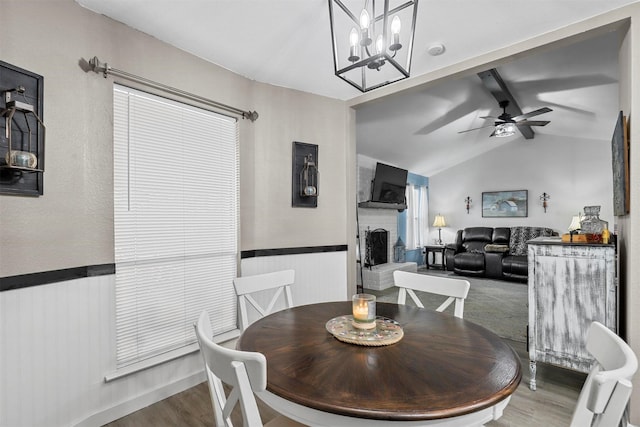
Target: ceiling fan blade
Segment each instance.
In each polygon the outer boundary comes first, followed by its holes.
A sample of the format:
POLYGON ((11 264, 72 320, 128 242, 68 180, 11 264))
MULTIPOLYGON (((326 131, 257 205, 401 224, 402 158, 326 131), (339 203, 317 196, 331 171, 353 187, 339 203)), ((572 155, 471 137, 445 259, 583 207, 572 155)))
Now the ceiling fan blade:
POLYGON ((485 119, 498 119, 498 117, 496 116, 481 116, 478 118, 485 119))
POLYGON ((493 127, 495 125, 493 124, 489 125, 488 125, 480 127, 469 129, 462 131, 457 132, 460 133, 464 133, 481 129, 489 127, 493 127))
POLYGON ((517 116, 511 118, 516 121, 522 120, 542 114, 553 111, 553 110, 547 107, 545 107, 517 116))
POLYGON ((516 126, 545 126, 551 122, 549 121, 531 121, 523 120, 525 121, 515 122, 516 126))

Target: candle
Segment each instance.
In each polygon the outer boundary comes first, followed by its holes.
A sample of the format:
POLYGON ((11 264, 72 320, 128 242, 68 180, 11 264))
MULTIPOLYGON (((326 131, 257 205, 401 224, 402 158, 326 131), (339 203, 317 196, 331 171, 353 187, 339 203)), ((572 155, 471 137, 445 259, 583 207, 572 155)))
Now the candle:
POLYGON ((366 294, 357 294, 352 297, 352 312, 354 321, 353 326, 368 329, 375 327, 376 307, 376 298, 374 295, 366 294))
POLYGON ((353 307, 353 315, 356 320, 360 320, 363 321, 368 319, 368 315, 369 309, 366 303, 362 304, 359 303, 359 304, 353 307))

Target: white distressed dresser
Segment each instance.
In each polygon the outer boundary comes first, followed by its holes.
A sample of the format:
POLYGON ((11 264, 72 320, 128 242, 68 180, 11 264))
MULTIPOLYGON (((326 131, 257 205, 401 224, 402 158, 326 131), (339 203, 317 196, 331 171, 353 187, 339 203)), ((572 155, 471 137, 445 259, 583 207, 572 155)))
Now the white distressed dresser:
POLYGON ((599 321, 617 333, 617 299, 616 254, 615 244, 562 243, 560 238, 541 237, 528 241, 528 285, 529 319, 528 341, 531 379, 530 386, 531 390, 536 390, 536 362, 539 361, 587 373, 591 367, 592 359, 585 348, 587 330, 592 321, 599 321))

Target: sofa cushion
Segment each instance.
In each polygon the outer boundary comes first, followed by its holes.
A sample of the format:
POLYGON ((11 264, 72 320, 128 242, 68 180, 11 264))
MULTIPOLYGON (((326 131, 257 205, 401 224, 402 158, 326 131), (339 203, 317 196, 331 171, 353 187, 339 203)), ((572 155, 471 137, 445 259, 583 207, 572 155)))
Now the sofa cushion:
POLYGON ((506 227, 496 227, 494 230, 492 240, 494 244, 508 245, 510 242, 510 228, 506 227))
POLYGON ((487 227, 471 227, 469 228, 465 228, 462 237, 463 242, 472 241, 477 241, 492 242, 493 228, 487 227))
POLYGON ((526 277, 528 273, 528 265, 527 256, 507 256, 502 259, 503 274, 510 276, 517 276, 526 277))
POLYGON ((470 228, 466 228, 462 234, 462 245, 465 252, 478 253, 484 253, 484 248, 486 244, 491 243, 492 239, 493 229, 486 227, 472 227, 470 228))
POLYGON ((521 226, 519 227, 511 227, 510 243, 509 244, 510 248, 509 255, 518 256, 527 256, 527 241, 537 237, 546 236, 553 236, 553 230, 548 228, 540 227, 531 227, 521 226))
POLYGON ((465 252, 456 255, 454 259, 454 270, 458 271, 467 272, 484 272, 485 268, 485 260, 484 253, 478 253, 465 252))

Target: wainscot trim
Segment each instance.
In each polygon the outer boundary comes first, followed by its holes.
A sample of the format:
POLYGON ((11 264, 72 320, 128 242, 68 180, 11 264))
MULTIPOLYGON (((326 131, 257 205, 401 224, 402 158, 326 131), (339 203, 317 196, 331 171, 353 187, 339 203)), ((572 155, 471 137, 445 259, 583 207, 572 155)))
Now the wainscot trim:
POLYGON ((0 292, 25 288, 53 283, 66 281, 83 278, 115 274, 115 264, 103 264, 99 265, 95 265, 71 268, 19 275, 0 278, 0 292))
POLYGON ((333 245, 331 246, 299 247, 293 248, 260 249, 256 250, 241 251, 241 258, 244 259, 248 258, 270 256, 304 254, 330 252, 340 252, 347 251, 348 245, 333 245))
MULTIPOLYGON (((8 291, 83 278, 98 276, 115 274, 115 264, 101 264, 34 273, 4 277, 0 277, 0 292, 8 291)), ((348 245, 331 245, 329 246, 301 247, 251 250, 241 252, 241 259, 269 256, 288 255, 347 251, 348 245)))

